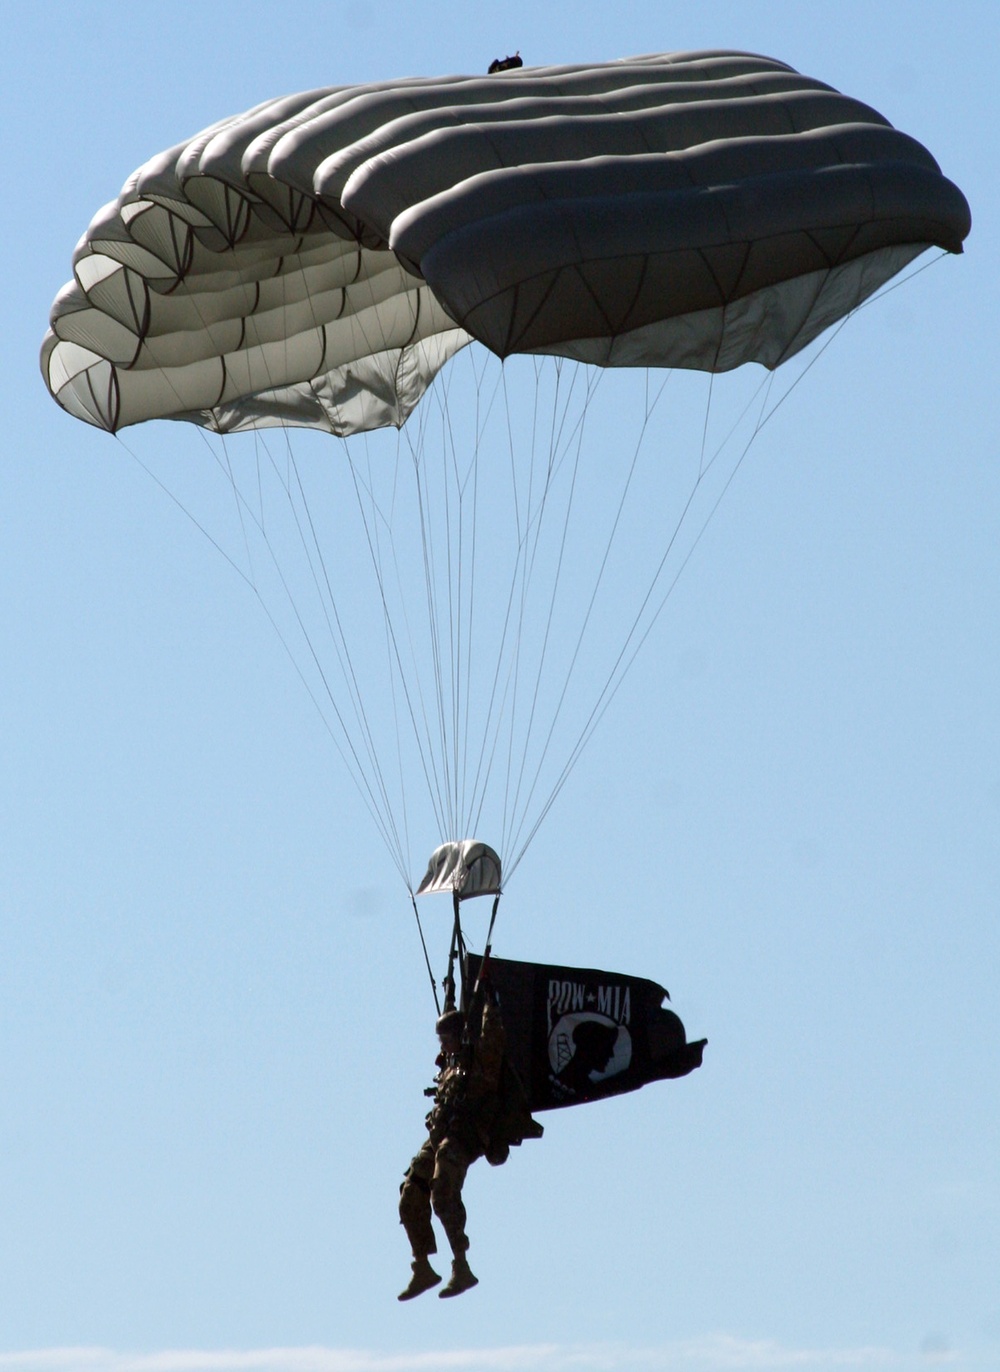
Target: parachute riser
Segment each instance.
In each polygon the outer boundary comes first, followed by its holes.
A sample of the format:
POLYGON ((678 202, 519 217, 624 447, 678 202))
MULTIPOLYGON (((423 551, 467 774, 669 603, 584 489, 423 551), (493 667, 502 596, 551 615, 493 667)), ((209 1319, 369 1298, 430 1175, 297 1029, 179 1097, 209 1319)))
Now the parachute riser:
POLYGON ((453 895, 453 925, 447 972, 443 982, 445 994, 445 1013, 459 1005, 467 1015, 477 1003, 487 971, 492 944, 492 936, 497 914, 500 896, 499 891, 494 897, 484 952, 475 984, 470 990, 467 978, 467 949, 461 925, 461 897, 456 891, 453 895), (456 959, 459 967, 459 983, 456 987, 455 970, 456 959), (456 999, 456 989, 460 993, 456 999))
POLYGON ((447 971, 443 983, 445 995, 445 1013, 456 1008, 456 986, 454 973, 456 958, 460 958, 459 968, 462 979, 462 997, 464 1002, 464 979, 465 953, 461 924, 460 911, 461 899, 457 891, 453 893, 453 924, 447 971))
MULTIPOLYGON (((498 891, 494 899, 485 947, 476 979, 470 991, 468 968, 468 952, 461 928, 460 917, 461 896, 454 894, 454 923, 448 977, 450 992, 453 998, 455 989, 453 972, 455 956, 459 958, 460 984, 459 1004, 464 1016, 464 1023, 462 1035, 462 1056, 466 1067, 471 1066, 476 1043, 479 1038, 483 1000, 486 990, 487 971, 490 957, 492 934, 496 918, 500 895, 498 891)), ((455 1008, 453 1000, 449 1008, 455 1008)))

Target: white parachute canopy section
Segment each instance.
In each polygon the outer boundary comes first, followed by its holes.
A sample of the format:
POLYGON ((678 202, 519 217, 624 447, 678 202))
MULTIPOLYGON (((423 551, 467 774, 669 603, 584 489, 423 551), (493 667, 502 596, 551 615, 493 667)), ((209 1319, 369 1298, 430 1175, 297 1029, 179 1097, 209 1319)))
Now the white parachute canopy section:
POLYGON ((486 844, 469 839, 441 844, 431 855, 426 873, 417 889, 416 895, 444 892, 454 893, 460 900, 477 896, 501 894, 501 862, 496 852, 486 844))

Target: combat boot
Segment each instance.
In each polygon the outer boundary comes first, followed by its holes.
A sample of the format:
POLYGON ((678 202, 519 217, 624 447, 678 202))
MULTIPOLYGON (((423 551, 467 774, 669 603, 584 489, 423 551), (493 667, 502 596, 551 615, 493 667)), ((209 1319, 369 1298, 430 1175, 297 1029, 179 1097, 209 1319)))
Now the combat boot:
POLYGON ((478 1284, 478 1279, 471 1271, 465 1254, 454 1257, 451 1278, 439 1294, 439 1298, 449 1298, 460 1294, 478 1284))
POLYGON ((441 1277, 433 1270, 427 1257, 413 1259, 412 1265, 412 1275, 409 1283, 405 1290, 399 1294, 398 1301, 406 1301, 412 1299, 440 1283, 441 1277))

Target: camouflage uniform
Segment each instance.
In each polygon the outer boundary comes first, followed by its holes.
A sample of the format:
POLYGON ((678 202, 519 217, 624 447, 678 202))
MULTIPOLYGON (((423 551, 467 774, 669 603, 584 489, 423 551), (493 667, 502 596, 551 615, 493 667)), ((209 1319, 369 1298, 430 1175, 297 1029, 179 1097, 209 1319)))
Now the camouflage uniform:
POLYGON ((431 1221, 431 1208, 441 1223, 456 1259, 470 1247, 465 1231, 466 1213, 461 1194, 468 1167, 485 1152, 489 1142, 489 1128, 496 1111, 505 1044, 501 1013, 488 1001, 483 1008, 479 1037, 474 1047, 463 1046, 457 1054, 440 1055, 433 1107, 427 1117, 428 1138, 413 1159, 401 1187, 399 1213, 416 1261, 438 1251, 431 1221))

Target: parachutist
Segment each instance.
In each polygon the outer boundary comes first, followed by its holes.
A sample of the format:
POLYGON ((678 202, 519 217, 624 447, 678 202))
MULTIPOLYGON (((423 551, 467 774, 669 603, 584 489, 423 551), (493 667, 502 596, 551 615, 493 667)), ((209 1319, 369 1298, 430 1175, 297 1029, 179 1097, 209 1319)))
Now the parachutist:
POLYGON ((436 1026, 440 1044, 433 1106, 426 1119, 428 1137, 412 1161, 400 1190, 399 1214, 413 1253, 412 1279, 398 1299, 409 1300, 441 1281, 428 1262, 429 1255, 438 1251, 431 1220, 431 1209, 443 1226, 453 1253, 453 1274, 440 1296, 454 1296, 478 1283, 467 1262, 466 1210, 462 1201, 462 1189, 469 1166, 485 1152, 490 1140, 489 1125, 496 1109, 505 1042, 499 1011, 487 1000, 484 1004, 474 1043, 467 1040, 464 1016, 454 1008, 440 1017, 436 1026))
POLYGON ((509 55, 502 59, 494 59, 491 63, 488 69, 488 74, 493 74, 503 71, 520 68, 523 66, 523 62, 518 51, 513 55, 509 55))

